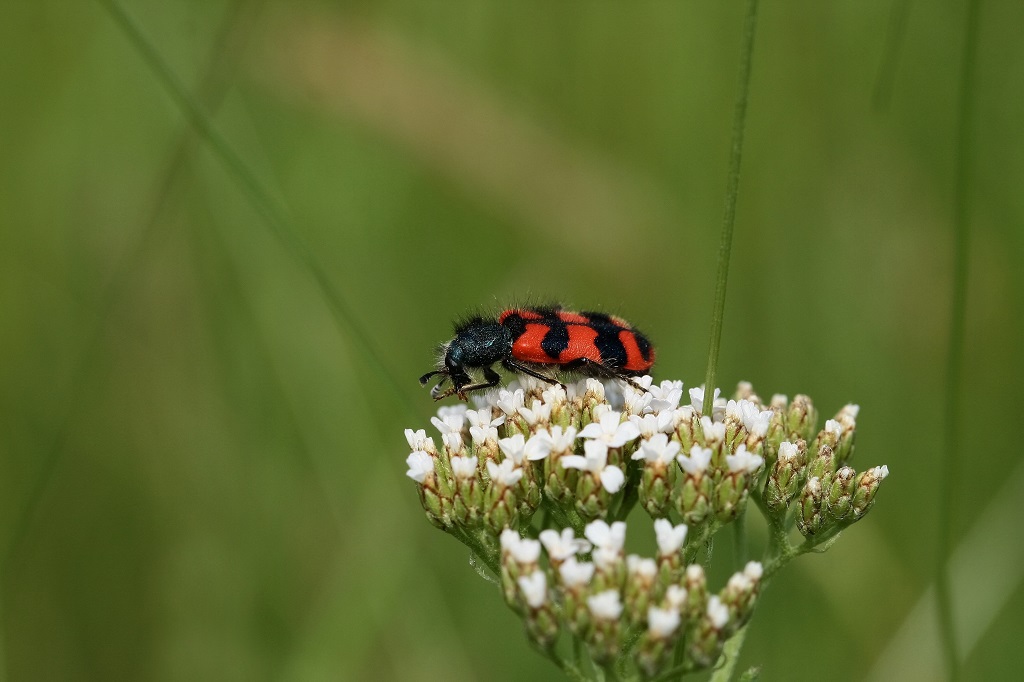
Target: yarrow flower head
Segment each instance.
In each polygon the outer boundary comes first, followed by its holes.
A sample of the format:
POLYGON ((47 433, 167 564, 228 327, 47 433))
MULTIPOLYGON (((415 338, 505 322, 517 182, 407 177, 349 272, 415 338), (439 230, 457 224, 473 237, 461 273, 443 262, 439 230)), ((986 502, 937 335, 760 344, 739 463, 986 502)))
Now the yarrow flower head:
POLYGON ((523 621, 527 635, 542 650, 553 651, 560 637, 571 636, 597 666, 613 666, 629 677, 659 678, 672 669, 706 670, 720 660, 725 643, 749 621, 765 582, 788 561, 803 553, 790 538, 795 524, 807 548, 823 552, 839 533, 869 513, 890 470, 885 465, 856 470, 850 465, 860 408, 847 404, 823 424, 809 396, 774 394, 767 405, 745 381, 727 398, 716 387, 711 414, 703 414, 704 386, 685 390, 682 383, 642 376, 604 382, 591 378, 563 385, 528 377, 504 387, 471 392, 476 408, 444 407, 430 420, 437 432, 431 438, 425 429, 405 429, 407 471, 429 522, 469 546, 478 573, 498 575, 504 600, 523 621), (779 536, 765 566, 754 560, 716 587, 696 558, 720 529, 748 512, 762 514, 779 536), (625 554, 626 516, 638 506, 653 519, 653 551, 625 554))

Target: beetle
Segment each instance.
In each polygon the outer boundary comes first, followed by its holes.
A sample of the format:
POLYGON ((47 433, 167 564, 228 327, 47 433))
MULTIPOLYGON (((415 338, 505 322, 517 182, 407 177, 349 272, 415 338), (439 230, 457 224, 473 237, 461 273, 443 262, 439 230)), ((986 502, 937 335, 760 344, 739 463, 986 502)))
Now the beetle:
POLYGON ((561 383, 547 372, 570 372, 598 378, 615 378, 632 382, 632 378, 648 373, 655 360, 654 347, 645 336, 620 317, 599 312, 572 312, 559 307, 517 307, 504 310, 495 318, 475 316, 455 325, 455 338, 441 346, 441 355, 436 369, 419 377, 422 386, 433 376, 442 376, 430 393, 436 401, 455 394, 464 401, 468 392, 495 387, 501 378, 492 366, 498 363, 507 371, 531 376, 554 385, 561 383), (482 370, 483 381, 475 383, 469 371, 482 370), (446 390, 440 390, 448 380, 453 385, 446 390))

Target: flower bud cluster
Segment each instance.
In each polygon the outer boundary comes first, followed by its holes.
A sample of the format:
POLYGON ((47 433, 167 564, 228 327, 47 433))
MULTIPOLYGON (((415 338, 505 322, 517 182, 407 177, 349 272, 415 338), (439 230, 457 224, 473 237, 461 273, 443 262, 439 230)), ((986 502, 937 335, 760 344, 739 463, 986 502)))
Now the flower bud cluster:
POLYGON ((655 522, 659 548, 655 559, 624 554, 626 523, 597 520, 586 525, 583 538, 574 537, 572 529, 543 531, 538 540, 524 538, 510 529, 501 534, 501 569, 503 590, 511 606, 523 619, 528 634, 540 647, 552 647, 562 625, 588 647, 591 656, 598 665, 610 665, 624 655, 649 677, 667 668, 680 637, 685 643, 684 659, 694 670, 708 667, 716 661, 726 640, 750 618, 760 587, 762 564, 750 561, 744 570, 733 575, 719 593, 709 595, 703 568, 697 564, 685 566, 681 559, 688 528, 662 519, 655 522), (547 567, 539 566, 542 546, 547 556, 547 567))

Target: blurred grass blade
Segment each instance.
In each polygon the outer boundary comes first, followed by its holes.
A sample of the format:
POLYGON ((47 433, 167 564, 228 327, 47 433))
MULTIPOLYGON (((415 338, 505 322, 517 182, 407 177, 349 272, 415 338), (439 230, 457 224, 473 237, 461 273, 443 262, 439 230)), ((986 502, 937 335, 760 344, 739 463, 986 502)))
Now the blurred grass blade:
POLYGON ((757 21, 758 0, 748 0, 742 41, 738 90, 735 104, 725 205, 716 278, 704 396, 703 414, 712 415, 717 368, 724 317, 724 310, 733 232, 738 195, 752 60, 757 21))
POLYGON ((891 102, 894 84, 903 46, 906 38, 906 31, 911 4, 911 0, 893 0, 890 12, 890 18, 886 33, 885 44, 875 81, 875 85, 872 101, 875 110, 886 110, 891 102))
POLYGON ((108 12, 149 66, 188 120, 206 141, 227 172, 235 179, 276 239, 312 276, 325 298, 337 325, 343 333, 351 334, 363 355, 370 363, 394 395, 396 402, 402 406, 410 417, 417 417, 417 411, 378 352, 374 343, 347 303, 334 286, 306 243, 292 227, 283 212, 245 163, 215 128, 210 119, 180 81, 160 54, 120 4, 114 0, 97 0, 108 12))
MULTIPOLYGON (((954 633, 961 655, 967 659, 1024 581, 1024 544, 1016 540, 1020 537, 1019 507, 1024 495, 1024 463, 1018 463, 1002 487, 969 529, 944 567, 950 577, 951 599, 957 614, 954 633)), ((899 628, 888 640, 888 645, 877 659, 868 680, 881 682, 888 680, 933 680, 942 678, 942 634, 938 628, 936 587, 933 583, 924 591, 899 628)))
POLYGON ((956 133, 955 182, 953 202, 954 262, 946 378, 944 419, 945 435, 940 475, 937 522, 938 538, 935 560, 935 578, 938 595, 938 614, 947 669, 951 681, 959 678, 961 660, 956 647, 955 624, 950 581, 946 566, 951 545, 955 513, 954 478, 960 475, 955 466, 960 447, 963 404, 963 362, 970 240, 969 195, 971 136, 973 125, 975 92, 974 75, 977 44, 979 0, 968 0, 958 108, 958 124, 956 133))
MULTIPOLYGON (((158 183, 152 206, 135 243, 126 247, 118 257, 105 292, 99 304, 94 328, 90 332, 71 379, 67 406, 54 431, 53 441, 47 449, 21 511, 12 525, 13 529, 0 562, 0 573, 5 575, 26 534, 40 500, 60 462, 76 412, 86 403, 86 391, 102 363, 99 359, 104 331, 111 315, 145 258, 155 236, 156 230, 192 150, 195 139, 193 127, 186 127, 180 134, 158 183)), ((236 0, 228 8, 215 38, 201 78, 200 96, 214 108, 218 106, 226 88, 226 83, 219 73, 219 65, 228 49, 234 25, 244 2, 236 0)))

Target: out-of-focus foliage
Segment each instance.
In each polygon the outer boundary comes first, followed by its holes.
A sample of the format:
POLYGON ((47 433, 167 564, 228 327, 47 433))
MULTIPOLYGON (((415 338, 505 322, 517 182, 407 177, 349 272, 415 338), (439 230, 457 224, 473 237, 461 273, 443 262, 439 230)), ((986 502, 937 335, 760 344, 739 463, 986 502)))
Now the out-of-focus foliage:
MULTIPOLYGON (((523 679, 556 671, 533 653, 495 588, 476 578, 458 545, 427 525, 405 470, 403 428, 425 423, 435 407, 416 382, 459 314, 522 300, 554 300, 621 313, 645 330, 658 346, 657 377, 702 382, 736 73, 742 3, 361 2, 130 2, 125 8, 286 217, 387 366, 374 365, 351 327, 339 324, 316 279, 279 238, 100 2, 7 2, 0 10, 0 649, 10 679, 523 679)), ((916 629, 907 625, 931 578, 949 298, 955 116, 964 8, 896 0, 892 3, 763 3, 754 63, 744 165, 719 376, 724 387, 749 378, 762 394, 810 392, 825 414, 852 400, 862 405, 855 466, 885 462, 892 472, 874 513, 828 555, 803 557, 765 592, 741 661, 774 679, 860 679, 924 660, 935 631, 926 614, 916 629), (903 626, 909 645, 887 649, 903 626)), ((1012 397, 1022 377, 1024 212, 1024 52, 1019 39, 1024 7, 1009 0, 990 0, 982 9, 971 164, 971 261, 965 367, 966 445, 957 468, 956 541, 978 540, 977 522, 1001 491, 1022 489, 1012 397)), ((995 556, 1004 580, 975 584, 957 603, 989 617, 963 625, 970 678, 1012 676, 1023 601, 1020 552, 995 556)))

